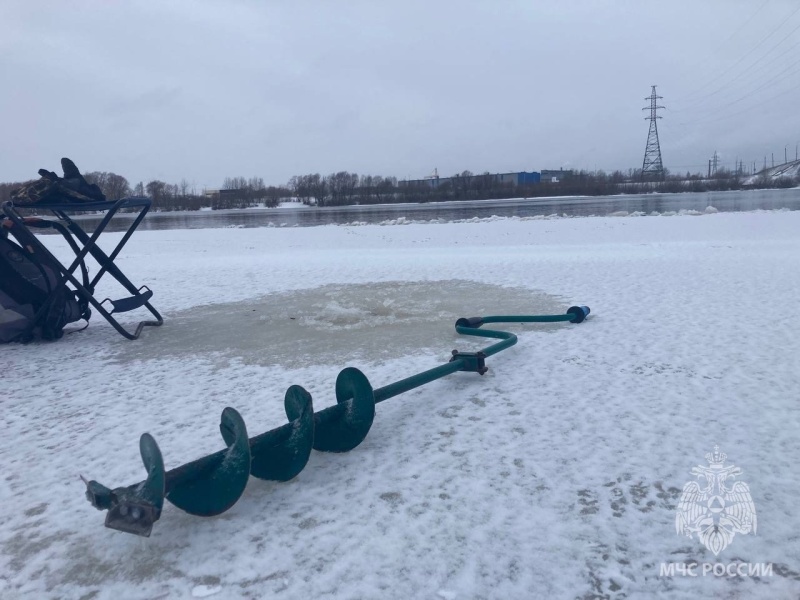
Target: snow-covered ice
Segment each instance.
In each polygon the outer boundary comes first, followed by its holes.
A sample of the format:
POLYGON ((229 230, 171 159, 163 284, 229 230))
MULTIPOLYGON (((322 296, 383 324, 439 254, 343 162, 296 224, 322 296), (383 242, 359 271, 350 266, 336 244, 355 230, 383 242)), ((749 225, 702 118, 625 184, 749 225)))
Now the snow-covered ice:
MULTIPOLYGON (((800 212, 712 213, 703 216, 484 220, 480 222, 138 232, 118 260, 133 282, 149 285, 166 324, 129 343, 96 316, 88 329, 55 343, 0 347, 3 436, 0 440, 0 598, 448 598, 795 598, 800 596, 800 440, 800 327, 795 313, 800 291, 800 212), (292 383, 308 388, 318 410, 333 403, 335 375, 346 366, 358 366, 377 387, 445 362, 453 348, 468 350, 484 345, 455 334, 454 319, 467 315, 563 312, 571 304, 588 304, 594 312, 584 324, 511 325, 520 343, 488 360, 489 374, 457 373, 378 405, 375 423, 363 444, 348 454, 313 453, 306 469, 288 484, 252 480, 234 508, 215 518, 195 518, 167 504, 149 540, 110 530, 84 498, 81 474, 112 487, 142 480, 137 438, 147 430, 159 441, 168 469, 221 448, 217 420, 225 405, 241 411, 251 436, 284 423, 282 395, 292 383), (758 534, 740 535, 716 558, 697 540, 675 534, 675 510, 682 486, 716 444, 742 470, 758 511, 758 534), (769 577, 659 576, 661 563, 772 563, 769 577)), ((53 236, 46 241, 66 257, 69 249, 53 236)), ((121 294, 110 285, 100 296, 121 294)))

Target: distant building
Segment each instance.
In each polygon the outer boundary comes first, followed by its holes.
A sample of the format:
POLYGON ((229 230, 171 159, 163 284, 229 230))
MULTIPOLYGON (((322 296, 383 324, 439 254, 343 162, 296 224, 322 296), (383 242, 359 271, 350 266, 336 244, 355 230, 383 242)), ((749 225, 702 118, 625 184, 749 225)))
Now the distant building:
POLYGON ((496 174, 493 176, 494 182, 501 185, 505 184, 509 184, 515 186, 518 184, 518 173, 502 173, 500 174, 496 174))
MULTIPOLYGON (((488 178, 494 183, 502 185, 518 186, 525 185, 536 184, 540 182, 541 176, 539 172, 510 172, 508 173, 486 174, 473 175, 468 178, 470 183, 474 180, 480 180, 484 181, 488 178)), ((425 186, 436 189, 457 179, 461 182, 464 178, 460 176, 450 177, 439 177, 437 169, 431 174, 423 179, 411 180, 402 180, 398 182, 398 186, 407 186, 412 187, 425 186)))
POLYGON ((573 175, 573 170, 565 170, 562 168, 558 170, 551 170, 543 169, 541 172, 541 181, 548 183, 558 183, 570 179, 573 175))
POLYGON ((518 172, 517 175, 517 185, 521 185, 536 184, 540 183, 542 175, 538 172, 518 172))
MULTIPOLYGON (((413 185, 421 183, 426 183, 429 187, 434 188, 438 188, 441 179, 438 173, 438 168, 435 168, 433 172, 422 180, 412 180, 407 183, 413 185)), ((449 178, 445 178, 446 181, 449 178)))

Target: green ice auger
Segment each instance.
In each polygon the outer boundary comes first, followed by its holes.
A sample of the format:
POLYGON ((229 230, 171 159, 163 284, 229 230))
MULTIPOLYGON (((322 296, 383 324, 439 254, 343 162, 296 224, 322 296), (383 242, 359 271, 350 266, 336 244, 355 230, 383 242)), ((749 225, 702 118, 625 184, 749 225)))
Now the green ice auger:
POLYGON ((227 510, 238 500, 244 490, 250 475, 266 480, 287 481, 299 474, 306 465, 312 449, 327 452, 344 452, 354 449, 364 440, 374 420, 375 404, 459 371, 475 372, 483 375, 487 370, 485 359, 516 344, 517 336, 513 333, 479 328, 490 323, 570 322, 579 324, 590 314, 587 306, 572 306, 564 315, 522 316, 489 316, 457 319, 455 327, 459 334, 501 340, 477 352, 453 352, 449 362, 374 390, 365 374, 351 366, 339 372, 335 387, 337 404, 315 413, 310 393, 297 384, 288 388, 284 402, 288 423, 249 439, 242 416, 234 408, 224 408, 219 428, 227 448, 171 470, 165 470, 162 454, 153 437, 147 432, 140 437, 140 452, 147 474, 146 480, 133 485, 111 489, 93 480, 86 482, 86 497, 96 509, 108 511, 105 521, 106 527, 147 537, 161 514, 165 499, 186 512, 200 516, 214 516, 227 510))

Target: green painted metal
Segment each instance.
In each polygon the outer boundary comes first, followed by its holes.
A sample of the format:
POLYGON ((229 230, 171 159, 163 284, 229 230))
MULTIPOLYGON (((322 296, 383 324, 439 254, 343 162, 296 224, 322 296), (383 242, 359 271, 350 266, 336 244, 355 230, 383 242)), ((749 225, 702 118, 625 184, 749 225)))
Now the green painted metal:
POLYGON ((337 378, 335 389, 337 405, 324 409, 315 415, 314 450, 331 452, 345 452, 353 449, 363 441, 371 427, 375 414, 375 404, 372 386, 364 374, 357 369, 350 367, 341 371, 337 378))
POLYGON ((144 465, 148 473, 148 476, 141 488, 137 490, 137 496, 144 501, 153 505, 160 512, 163 506, 163 500, 165 496, 166 476, 162 454, 154 438, 150 434, 146 433, 140 437, 140 454, 144 465))
POLYGON ((250 474, 251 457, 250 446, 245 425, 240 413, 229 407, 223 410, 221 419, 224 427, 234 432, 233 440, 227 449, 210 455, 169 471, 166 475, 166 498, 174 505, 191 514, 202 516, 212 516, 222 513, 235 503, 244 491, 250 474))
POLYGON ((516 344, 518 340, 517 336, 513 333, 491 330, 483 330, 460 326, 456 326, 456 331, 461 334, 479 337, 492 338, 499 339, 503 341, 494 344, 482 350, 487 357, 495 354, 516 344))
MULTIPOLYGON (((289 481, 302 471, 308 461, 314 440, 314 415, 311 395, 301 386, 293 385, 288 388, 284 401, 284 407, 289 422, 282 426, 254 437, 250 439, 250 451, 252 459, 250 467, 250 474, 261 479, 279 481, 289 481)), ((230 447, 236 436, 223 419, 220 425, 220 430, 225 441, 230 447)))
POLYGON ((237 501, 245 489, 249 475, 268 480, 287 481, 298 475, 308 462, 311 449, 328 452, 346 452, 356 447, 364 440, 374 421, 376 404, 459 371, 475 372, 483 375, 487 370, 485 359, 516 344, 518 339, 514 333, 480 328, 486 323, 583 322, 590 312, 588 307, 573 306, 563 315, 488 316, 458 319, 455 328, 460 335, 501 340, 477 352, 453 352, 449 362, 376 389, 360 370, 350 367, 343 369, 338 375, 335 388, 337 404, 315 413, 311 396, 302 386, 294 385, 285 392, 284 407, 289 423, 249 439, 243 419, 237 411, 229 407, 222 411, 220 431, 227 448, 166 472, 162 455, 154 439, 147 432, 140 437, 140 452, 148 477, 140 483, 112 490, 95 481, 86 482, 86 497, 98 510, 107 510, 106 527, 149 537, 153 525, 160 517, 165 499, 190 514, 212 516, 222 513, 237 501))
POLYGON ((521 323, 532 322, 560 322, 571 321, 575 317, 571 314, 565 314, 563 315, 552 315, 530 316, 516 316, 512 315, 508 316, 490 316, 482 317, 483 323, 510 323, 517 322, 521 323))
POLYGON ((454 361, 409 377, 394 383, 375 390, 375 403, 380 402, 416 388, 461 370, 462 363, 454 361))

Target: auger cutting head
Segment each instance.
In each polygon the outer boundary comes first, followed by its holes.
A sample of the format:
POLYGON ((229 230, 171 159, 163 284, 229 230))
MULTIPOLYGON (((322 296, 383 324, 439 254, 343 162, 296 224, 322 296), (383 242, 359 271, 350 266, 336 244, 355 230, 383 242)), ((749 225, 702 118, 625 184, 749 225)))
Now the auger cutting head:
POLYGON ((83 481, 86 485, 86 497, 95 508, 108 511, 105 521, 105 526, 117 530, 142 536, 149 537, 154 523, 160 518, 165 492, 166 479, 162 454, 151 434, 144 433, 140 439, 140 454, 148 475, 146 480, 137 484, 112 490, 96 481, 83 481))

